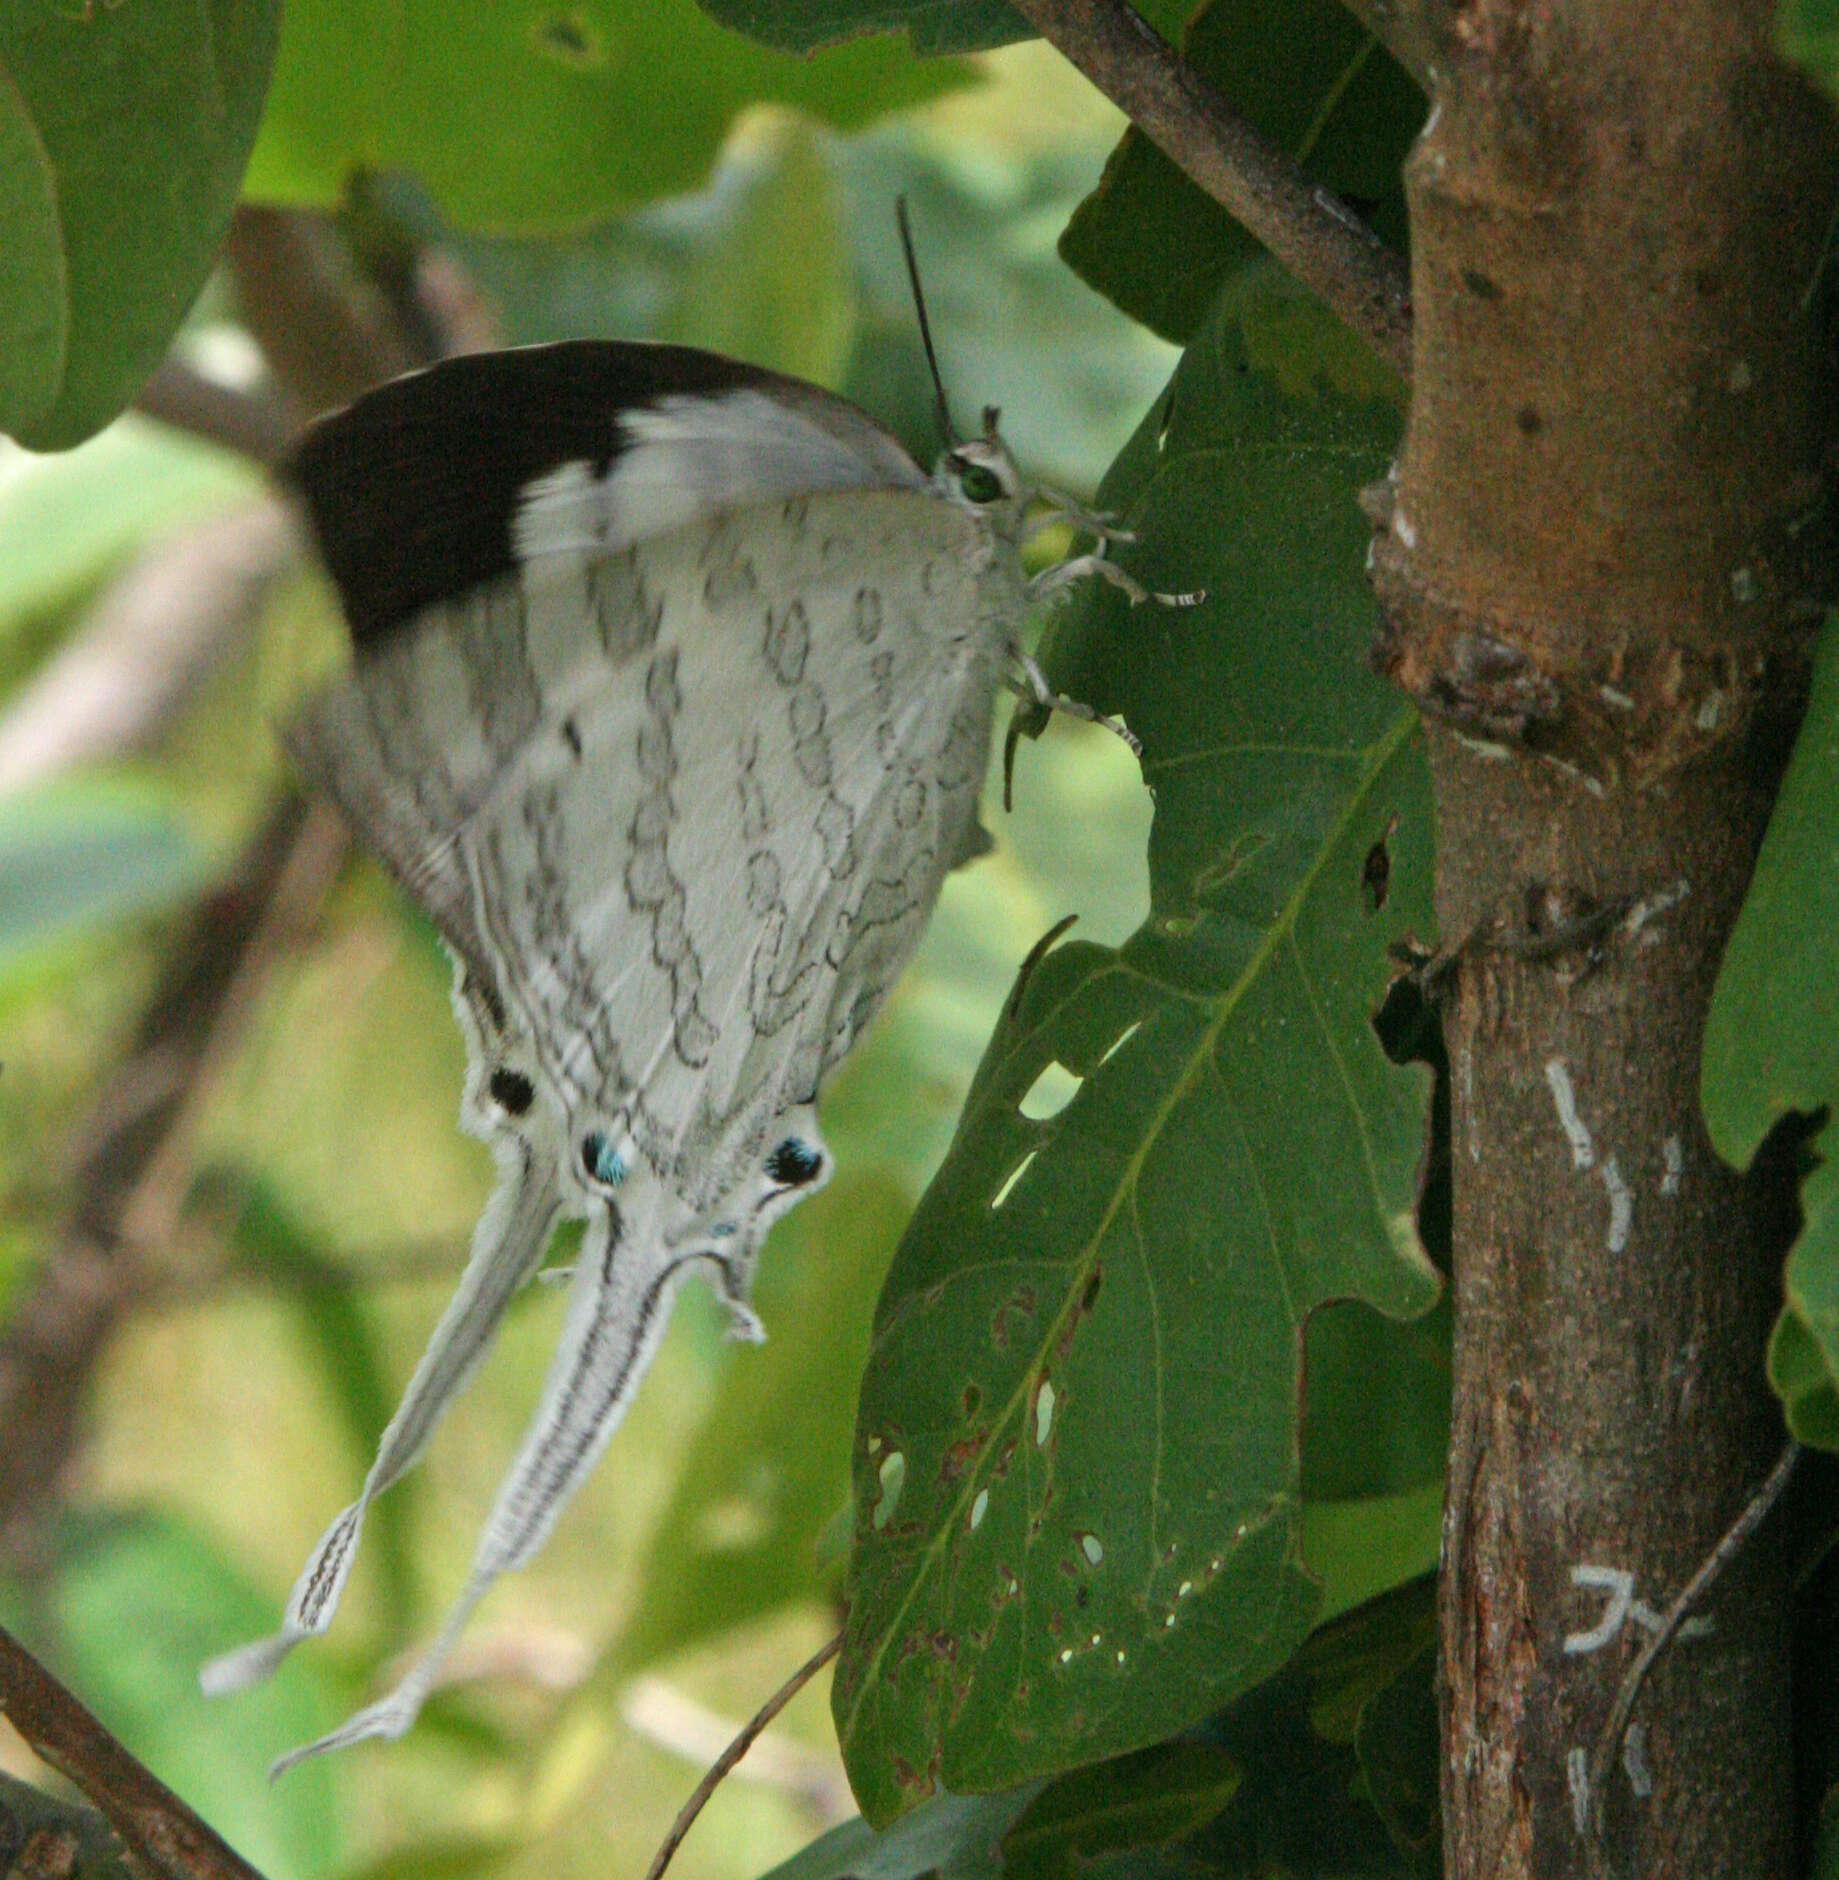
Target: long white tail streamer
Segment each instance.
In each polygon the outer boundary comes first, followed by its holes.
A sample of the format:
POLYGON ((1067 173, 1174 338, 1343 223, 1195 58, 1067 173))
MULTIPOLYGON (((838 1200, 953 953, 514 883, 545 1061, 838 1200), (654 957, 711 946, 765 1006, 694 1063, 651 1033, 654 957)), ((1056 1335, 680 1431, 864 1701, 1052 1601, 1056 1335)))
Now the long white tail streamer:
POLYGON ((227 1694, 250 1687, 271 1675, 294 1645, 328 1629, 356 1553, 365 1515, 374 1499, 415 1464, 449 1405, 470 1381, 491 1344, 507 1306, 541 1260, 557 1219, 558 1206, 552 1173, 537 1167, 526 1145, 509 1139, 499 1151, 500 1181, 477 1226, 464 1273, 383 1436, 359 1498, 339 1514, 325 1531, 290 1593, 279 1632, 209 1662, 200 1671, 200 1687, 209 1695, 227 1694))

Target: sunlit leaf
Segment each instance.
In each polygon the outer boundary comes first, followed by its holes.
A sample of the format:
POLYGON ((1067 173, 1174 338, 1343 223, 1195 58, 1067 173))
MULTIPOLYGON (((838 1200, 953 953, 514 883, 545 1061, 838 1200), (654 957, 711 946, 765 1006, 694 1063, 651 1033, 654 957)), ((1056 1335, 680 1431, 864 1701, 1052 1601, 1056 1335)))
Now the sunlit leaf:
POLYGON ((1832 862, 1839 840, 1839 636, 1828 629, 1816 658, 1810 702, 1736 929, 1727 946, 1707 1023, 1701 1070, 1701 1103, 1713 1146, 1733 1166, 1747 1167, 1772 1128, 1795 1112, 1829 1118, 1806 1146, 1815 1165, 1802 1186, 1804 1226, 1786 1264, 1786 1307, 1770 1344, 1770 1374, 1799 1439, 1839 1449, 1839 1127, 1831 1116, 1839 1107, 1839 879, 1832 862))
POLYGON ((0 354, 0 427, 38 449, 64 448, 97 431, 121 410, 157 362, 203 284, 223 236, 254 138, 277 36, 280 0, 202 0, 191 6, 123 4, 118 0, 8 0, 0 8, 0 354))
POLYGON ((898 41, 868 40, 801 59, 771 50, 716 24, 690 0, 557 0, 553 6, 451 8, 414 0, 295 0, 287 7, 273 88, 245 187, 259 200, 323 207, 337 203, 356 173, 401 168, 417 176, 456 223, 480 229, 525 232, 579 227, 624 206, 667 197, 700 184, 734 119, 748 106, 771 102, 798 107, 829 126, 848 127, 964 83, 967 71, 953 62, 918 63, 898 41))
POLYGON ((1183 611, 1089 599, 1056 642, 1055 682, 1138 730, 1155 799, 1150 922, 1121 950, 1062 943, 1020 988, 985 1057, 950 1155, 905 1236, 884 1294, 859 1414, 849 1636, 834 1690, 840 1737, 864 1814, 885 1821, 936 1787, 977 1791, 1157 1740, 1271 1673, 1307 1632, 1320 1598, 1303 1553, 1298 1418, 1304 1321, 1327 1299, 1360 1299, 1397 1319, 1424 1311, 1439 1288, 1414 1239, 1413 1200, 1424 1131, 1424 1080, 1388 1064, 1369 1020, 1392 974, 1387 948, 1405 932, 1429 932, 1430 805, 1412 716, 1363 665, 1371 626, 1356 489, 1383 469, 1397 425, 1387 388, 1321 312, 1264 270, 1221 303, 1100 495, 1139 536, 1123 559, 1154 587, 1207 589, 1205 606, 1183 611), (1360 885, 1371 849, 1389 843, 1389 895, 1375 912, 1360 885), (1057 1064, 1075 1089, 1054 1115, 1029 1114, 1037 1084, 1057 1064))

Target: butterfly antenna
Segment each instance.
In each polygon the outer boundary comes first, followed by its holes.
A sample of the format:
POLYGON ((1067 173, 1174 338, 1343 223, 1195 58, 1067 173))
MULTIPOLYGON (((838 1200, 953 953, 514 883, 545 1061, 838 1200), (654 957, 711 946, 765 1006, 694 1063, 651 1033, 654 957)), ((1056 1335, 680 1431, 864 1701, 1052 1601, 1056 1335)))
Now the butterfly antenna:
POLYGON ((910 223, 907 199, 903 194, 896 200, 896 216, 922 342, 935 391, 937 414, 943 447, 948 449, 957 443, 957 437, 950 418, 947 400, 924 299, 910 223))

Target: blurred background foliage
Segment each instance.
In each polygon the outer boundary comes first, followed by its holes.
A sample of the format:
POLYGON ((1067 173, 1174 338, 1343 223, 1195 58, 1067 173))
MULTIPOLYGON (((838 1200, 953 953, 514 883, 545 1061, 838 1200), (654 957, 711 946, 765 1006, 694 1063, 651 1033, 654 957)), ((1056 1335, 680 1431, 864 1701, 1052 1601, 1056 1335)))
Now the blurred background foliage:
MULTIPOLYGON (((537 1287, 420 1471, 385 1501, 338 1631, 254 1697, 212 1706, 195 1690, 198 1661, 265 1628, 323 1521, 355 1484, 460 1261, 489 1174, 483 1152, 453 1127, 463 1058, 432 933, 365 860, 348 861, 300 945, 277 963, 185 1132, 188 1170, 140 1298, 101 1358, 61 1512, 8 1555, 0 1609, 120 1735, 273 1880, 339 1875, 636 1872, 728 1729, 833 1627, 847 1512, 849 1435, 876 1289, 907 1212, 933 1168, 1022 954, 1063 913, 1094 941, 1120 944, 1144 918, 1149 801, 1127 752, 1106 734, 1063 722, 1025 751, 995 856, 953 878, 918 962, 826 1106, 841 1175, 774 1238, 758 1291, 771 1342, 737 1352, 697 1288, 601 1470, 540 1560, 497 1594, 423 1726, 398 1748, 313 1764, 269 1787, 267 1759, 340 1719, 446 1601, 538 1387, 561 1299, 537 1287)), ((962 416, 994 401, 1022 460, 1059 483, 1089 491, 1164 382, 1175 354, 1069 274, 1054 244, 1121 134, 1121 118, 1040 44, 920 66, 900 38, 861 43, 808 65, 723 36, 683 0, 630 69, 660 98, 706 83, 709 110, 639 125, 586 176, 553 95, 518 93, 516 135, 556 134, 544 182, 566 235, 484 235, 480 225, 516 220, 474 144, 333 201, 349 155, 386 172, 452 102, 353 65, 344 125, 301 127, 295 102, 355 47, 290 21, 250 183, 258 196, 338 210, 360 255, 409 245, 453 259, 486 322, 510 343, 595 332, 709 344, 840 388, 932 455, 931 402, 892 222, 894 196, 910 196, 947 378, 962 416)), ((324 585, 287 553, 248 574, 242 621, 126 748, 102 730, 59 744, 57 674, 162 567, 262 503, 262 473, 246 459, 131 414, 68 455, 0 457, 0 1303, 27 1285, 67 1219, 69 1175, 184 921, 249 838, 282 775, 271 726, 339 653, 336 615, 324 585)), ((850 1810, 820 1686, 799 1700, 678 1858, 684 1876, 758 1874, 850 1810)), ((178 335, 178 354, 206 377, 260 390, 260 362, 229 279, 214 277, 178 335)), ((562 76, 612 54, 592 8, 553 22, 539 52, 562 76)), ((0 1737, 0 1768, 43 1776, 16 1742, 0 1737)))

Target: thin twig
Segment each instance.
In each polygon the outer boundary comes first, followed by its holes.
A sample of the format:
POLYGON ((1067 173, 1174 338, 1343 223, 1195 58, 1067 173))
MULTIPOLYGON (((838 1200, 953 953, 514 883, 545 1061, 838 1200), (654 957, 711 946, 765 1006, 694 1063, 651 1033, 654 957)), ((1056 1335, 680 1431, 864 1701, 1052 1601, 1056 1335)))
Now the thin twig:
POLYGON ((1658 1658, 1676 1636, 1681 1625, 1726 1570, 1784 1493, 1803 1450, 1799 1443, 1791 1440, 1764 1482, 1662 1615, 1660 1625, 1649 1637, 1624 1678, 1608 1718, 1599 1737, 1588 1770, 1588 1793, 1592 1836, 1600 1833, 1608 1778, 1647 1676, 1658 1658))
POLYGON ((133 404, 139 413, 169 426, 272 466, 278 460, 288 441, 289 432, 284 415, 274 397, 226 386, 204 376, 177 355, 169 353, 143 385, 133 404))
POLYGON ((131 1754, 5 1630, 0 1627, 0 1709, 35 1753, 70 1781, 95 1805, 150 1880, 263 1880, 261 1875, 131 1754))
POLYGON ((748 1721, 700 1781, 680 1811, 648 1869, 644 1880, 660 1880, 708 1800, 766 1727, 840 1650, 844 1637, 840 1630, 786 1680, 748 1721))
POLYGON ((1408 271, 1402 258, 1375 237, 1356 214, 1329 191, 1311 182, 1291 157, 1248 122, 1122 0, 1013 0, 1016 9, 1183 170, 1400 373, 1409 376, 1411 325, 1408 271))

